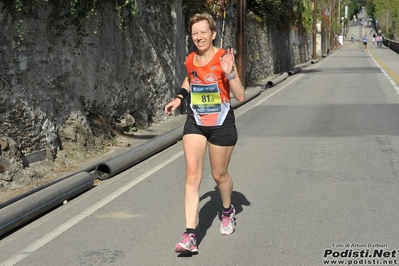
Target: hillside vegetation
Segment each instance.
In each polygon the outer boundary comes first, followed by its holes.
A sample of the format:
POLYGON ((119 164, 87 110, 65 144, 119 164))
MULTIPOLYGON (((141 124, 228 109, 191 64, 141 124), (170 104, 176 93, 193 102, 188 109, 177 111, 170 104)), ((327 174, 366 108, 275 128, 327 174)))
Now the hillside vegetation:
POLYGON ((366 10, 370 17, 375 21, 378 28, 388 38, 399 42, 399 0, 366 0, 366 10))

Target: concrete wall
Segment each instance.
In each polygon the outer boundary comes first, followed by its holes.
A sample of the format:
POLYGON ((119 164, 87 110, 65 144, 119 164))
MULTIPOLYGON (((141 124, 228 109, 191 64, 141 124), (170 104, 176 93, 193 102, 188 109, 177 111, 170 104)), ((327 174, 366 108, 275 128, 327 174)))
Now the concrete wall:
MULTIPOLYGON (((33 7, 25 13, 13 11, 14 1, 0 1, 0 143, 4 143, 0 149, 0 187, 18 179, 25 180, 17 171, 10 173, 11 161, 20 162, 23 155, 45 149, 49 159, 56 159, 58 149, 79 149, 83 152, 100 148, 115 137, 114 130, 118 128, 125 130, 136 127, 146 127, 153 123, 158 123, 166 119, 163 113, 163 107, 178 90, 185 75, 183 60, 191 48, 186 29, 188 15, 182 12, 181 0, 158 1, 148 0, 137 0, 138 12, 133 18, 125 7, 120 14, 111 3, 103 0, 95 12, 88 12, 84 15, 70 14, 70 1, 57 1, 58 5, 44 1, 32 1, 33 7)), ((246 43, 247 47, 246 77, 247 85, 289 69, 296 65, 310 60, 312 43, 311 37, 291 28, 281 28, 277 25, 260 25, 252 15, 247 15, 246 43)), ((236 36, 237 12, 233 5, 228 6, 222 47, 236 47, 236 36)), ((220 38, 223 19, 219 17, 218 22, 220 38)))

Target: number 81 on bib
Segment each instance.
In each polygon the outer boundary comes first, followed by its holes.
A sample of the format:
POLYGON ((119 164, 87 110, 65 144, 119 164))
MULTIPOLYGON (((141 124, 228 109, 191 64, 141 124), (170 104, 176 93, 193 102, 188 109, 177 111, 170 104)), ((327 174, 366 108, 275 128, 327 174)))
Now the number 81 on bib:
POLYGON ((200 114, 205 114, 216 113, 221 112, 221 100, 217 84, 209 84, 205 85, 197 84, 191 84, 191 103, 193 110, 200 114))

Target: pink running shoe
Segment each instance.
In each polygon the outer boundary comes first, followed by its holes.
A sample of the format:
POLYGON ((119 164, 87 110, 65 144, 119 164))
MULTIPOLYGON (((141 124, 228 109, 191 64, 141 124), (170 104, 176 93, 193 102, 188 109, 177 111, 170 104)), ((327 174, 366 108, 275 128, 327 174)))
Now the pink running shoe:
POLYGON ((235 210, 233 206, 234 205, 231 205, 232 209, 233 209, 231 214, 228 216, 224 216, 222 213, 222 220, 220 228, 220 233, 223 235, 228 235, 232 234, 235 230, 235 224, 236 226, 235 217, 235 210))
POLYGON ((181 242, 176 245, 175 250, 176 253, 190 253, 188 252, 194 253, 198 252, 198 249, 196 243, 196 238, 194 234, 183 233, 183 238, 182 236, 181 242))

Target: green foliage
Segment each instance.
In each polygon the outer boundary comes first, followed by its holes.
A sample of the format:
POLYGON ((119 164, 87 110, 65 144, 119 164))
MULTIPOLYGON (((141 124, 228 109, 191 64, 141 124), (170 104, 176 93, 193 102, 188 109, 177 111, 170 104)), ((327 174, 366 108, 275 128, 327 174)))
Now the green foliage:
POLYGON ((289 27, 293 26, 306 32, 311 32, 313 23, 313 9, 311 0, 254 0, 246 2, 248 9, 268 23, 274 23, 280 26, 289 27))
MULTIPOLYGON (((267 22, 272 23, 276 23, 280 26, 290 27, 294 26, 307 32, 311 31, 313 23, 313 15, 312 0, 247 0, 246 4, 247 10, 255 14, 256 20, 260 23, 267 22)), ((183 10, 191 14, 205 11, 214 14, 218 16, 222 15, 227 5, 231 4, 233 0, 183 0, 183 10)))
POLYGON ((342 23, 346 26, 348 25, 349 21, 353 19, 354 15, 358 16, 358 14, 362 9, 363 4, 364 0, 343 0, 339 3, 338 4, 338 0, 336 0, 335 3, 337 9, 334 15, 337 18, 333 20, 333 28, 334 32, 342 33, 342 23), (345 8, 347 5, 348 9, 347 17, 345 17, 345 8), (342 17, 344 17, 344 20, 342 20, 342 17))
POLYGON ((57 18, 65 18, 69 22, 64 25, 73 24, 78 25, 80 19, 88 19, 92 16, 96 15, 99 8, 105 3, 110 3, 114 5, 115 10, 119 16, 121 29, 126 29, 128 23, 126 19, 129 18, 134 18, 138 11, 136 0, 72 0, 66 1, 54 0, 50 2, 49 0, 2 0, 7 8, 14 16, 13 16, 17 22, 17 40, 14 42, 16 47, 20 46, 24 39, 24 17, 28 15, 29 12, 36 9, 40 6, 51 5, 53 8, 53 16, 57 18))
POLYGON ((371 17, 374 17, 375 15, 375 8, 373 2, 373 0, 366 0, 366 6, 365 4, 367 14, 371 17))
MULTIPOLYGON (((18 38, 16 42, 16 46, 19 46, 24 39, 23 20, 24 19, 20 16, 17 16, 17 32, 18 38)), ((22 0, 16 0, 15 4, 15 8, 18 14, 25 12, 23 2, 22 4, 22 0)))
POLYGON ((40 0, 3 0, 3 1, 9 10, 18 14, 25 14, 31 10, 35 9, 40 5, 46 4, 50 4, 56 8, 59 13, 66 13, 72 16, 76 16, 80 18, 87 18, 92 15, 97 14, 98 7, 106 3, 112 3, 114 6, 116 11, 121 12, 126 9, 130 15, 134 17, 137 13, 137 5, 136 0, 84 0, 86 1, 78 0, 74 0, 64 1, 56 0, 58 1, 40 0))
POLYGON ((308 33, 313 31, 313 8, 312 4, 310 0, 302 0, 302 5, 299 5, 297 14, 301 14, 296 18, 295 24, 300 26, 301 27, 308 33))
POLYGON ((198 13, 203 12, 207 12, 213 14, 217 16, 221 16, 226 7, 226 5, 230 3, 232 1, 230 0, 183 0, 182 2, 183 10, 184 10, 190 14, 198 13))
POLYGON ((273 21, 279 24, 288 26, 292 21, 295 17, 294 12, 294 8, 296 5, 297 0, 289 0, 285 1, 279 0, 256 0, 252 1, 248 1, 247 5, 248 9, 258 16, 269 22, 273 21))
POLYGON ((204 1, 203 1, 184 0, 183 1, 183 10, 191 14, 193 13, 202 12, 208 11, 205 4, 204 5, 204 1))
POLYGON ((125 19, 124 12, 134 18, 138 11, 137 6, 136 0, 88 0, 84 1, 78 0, 70 0, 69 8, 67 12, 70 17, 78 20, 83 18, 88 20, 92 16, 97 15, 98 8, 105 3, 112 3, 117 13, 120 20, 120 25, 118 26, 122 29, 126 29, 127 24, 125 19))
MULTIPOLYGON (((17 36, 15 40, 14 47, 17 47, 21 45, 21 43, 24 39, 24 23, 23 25, 25 13, 26 14, 27 14, 33 6, 37 6, 39 0, 3 0, 4 5, 5 5, 11 14, 13 14, 13 19, 17 22, 17 26, 16 33, 17 31, 17 36)), ((45 0, 46 2, 49 0, 45 0)))
POLYGON ((124 18, 123 14, 123 10, 126 9, 127 9, 131 17, 135 17, 138 12, 138 10, 136 0, 124 0, 120 3, 117 3, 120 1, 115 1, 115 8, 118 13, 119 19, 120 19, 120 23, 119 27, 125 29, 127 24, 124 18))
POLYGON ((377 26, 389 39, 399 40, 399 0, 367 0, 366 6, 368 14, 375 20, 379 20, 377 26))
POLYGON ((363 4, 364 0, 351 0, 348 4, 347 2, 348 8, 348 18, 352 19, 355 14, 356 16, 361 11, 363 4))

